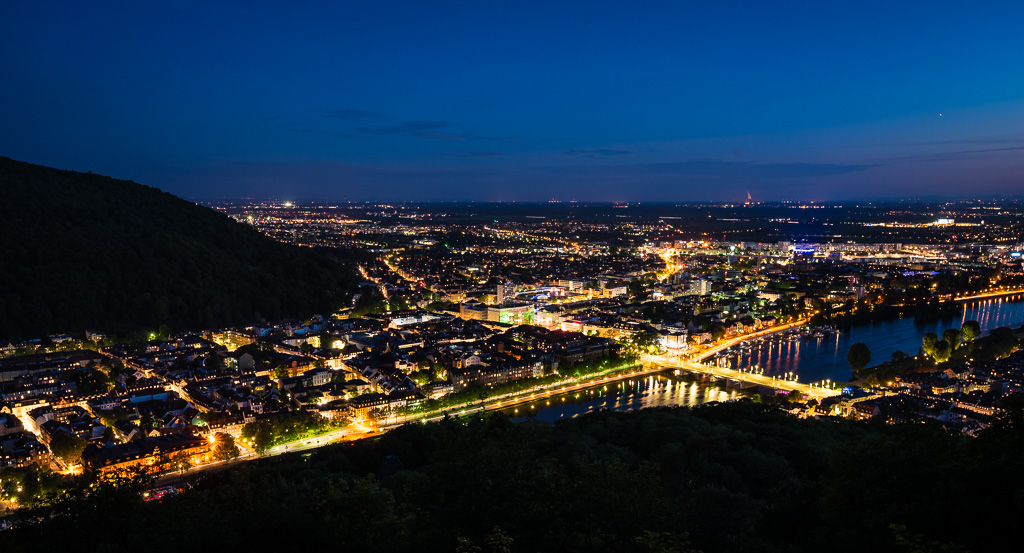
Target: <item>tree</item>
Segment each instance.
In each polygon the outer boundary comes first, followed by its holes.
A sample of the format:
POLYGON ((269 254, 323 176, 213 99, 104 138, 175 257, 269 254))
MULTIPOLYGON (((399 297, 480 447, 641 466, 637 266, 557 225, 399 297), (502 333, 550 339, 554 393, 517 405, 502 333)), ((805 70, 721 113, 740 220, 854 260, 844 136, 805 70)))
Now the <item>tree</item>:
POLYGON ((271 320, 338 309, 358 281, 346 264, 351 260, 337 252, 285 244, 207 208, 140 184, 31 165, 2 159, 4 213, 0 220, 0 249, 5 257, 0 275, 0 335, 9 340, 96 327, 123 335, 143 329, 161 337, 173 329, 222 327, 249 323, 257 309, 271 320), (42 250, 59 262, 50 267, 31 260, 42 250), (130 259, 116 252, 134 252, 130 259))
POLYGON ((264 452, 272 445, 274 434, 270 424, 267 420, 247 423, 243 426, 240 434, 242 438, 250 441, 254 450, 261 455, 264 452))
POLYGON ((624 341, 625 348, 625 354, 658 353, 661 349, 661 344, 660 337, 656 332, 644 331, 635 334, 624 341))
POLYGON ((223 366, 223 362, 219 355, 212 351, 208 355, 206 361, 206 366, 212 370, 215 370, 223 366))
POLYGON ((448 377, 446 368, 442 365, 435 363, 431 369, 433 373, 432 377, 433 381, 442 381, 447 380, 448 377))
POLYGON ((866 344, 858 342, 852 345, 847 355, 847 359, 850 366, 854 371, 860 370, 867 366, 871 359, 871 352, 866 344))
POLYGON ((932 356, 936 362, 941 363, 947 361, 952 354, 953 348, 947 341, 943 340, 938 342, 933 351, 932 356))
POLYGON ((426 385, 431 381, 432 373, 428 370, 421 370, 412 373, 409 375, 410 377, 416 385, 421 387, 426 385))
POLYGON ((984 358, 995 359, 1006 357, 1018 349, 1019 342, 1013 330, 1007 327, 999 327, 991 331, 988 336, 977 341, 976 346, 984 354, 984 358))
POLYGON ((824 313, 819 312, 813 315, 808 322, 808 325, 814 327, 823 326, 829 323, 828 318, 824 313))
POLYGON ((485 538, 485 540, 491 548, 491 553, 511 553, 511 545, 514 540, 506 534, 496 525, 489 534, 485 538))
POLYGON ((49 446, 52 453, 67 465, 73 465, 81 462, 81 455, 87 444, 83 439, 72 433, 67 431, 57 431, 50 440, 49 446))
POLYGON ((456 553, 481 553, 481 548, 473 544, 471 540, 465 537, 458 537, 457 542, 456 553))
POLYGON ((259 426, 253 438, 254 449, 261 454, 271 447, 274 438, 274 434, 272 429, 267 423, 259 426))
POLYGON ((648 551, 652 553, 701 553, 690 547, 689 538, 687 532, 656 532, 649 530, 644 530, 641 535, 635 539, 637 543, 644 547, 643 551, 648 551))
POLYGON ((79 374, 75 379, 78 386, 79 393, 84 395, 105 392, 114 386, 109 382, 107 375, 100 370, 93 368, 79 374))
POLYGON ((647 295, 647 287, 644 281, 640 279, 631 280, 627 285, 627 291, 630 297, 641 299, 647 295))
POLYGON ((173 455, 169 460, 170 469, 179 471, 180 474, 182 474, 194 465, 191 456, 183 452, 173 455))
POLYGON ((388 306, 392 312, 403 311, 410 309, 410 304, 407 298, 403 296, 394 296, 388 299, 388 306))
POLYGON ((963 341, 969 343, 981 336, 981 331, 980 324, 976 321, 965 321, 961 327, 961 337, 963 341))
POLYGON ((359 297, 353 307, 352 316, 361 316, 370 313, 380 313, 384 311, 386 305, 386 301, 382 293, 376 287, 368 286, 362 286, 359 297))
POLYGON ((956 329, 948 329, 943 333, 942 340, 950 344, 951 350, 956 350, 960 346, 961 342, 961 332, 956 329))
POLYGON ((931 332, 924 335, 922 341, 922 348, 925 354, 934 357, 936 346, 939 342, 939 338, 937 334, 931 332))
POLYGON ((214 437, 214 446, 212 450, 213 457, 218 460, 227 461, 239 457, 240 451, 235 442, 234 437, 229 434, 223 433, 217 433, 214 437))

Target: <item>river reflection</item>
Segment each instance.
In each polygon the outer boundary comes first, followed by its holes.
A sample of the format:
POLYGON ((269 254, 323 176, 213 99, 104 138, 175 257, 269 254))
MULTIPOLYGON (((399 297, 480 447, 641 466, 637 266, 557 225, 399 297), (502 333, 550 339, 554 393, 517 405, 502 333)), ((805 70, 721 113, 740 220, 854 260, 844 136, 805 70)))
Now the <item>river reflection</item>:
MULTIPOLYGON (((917 353, 923 335, 928 332, 942 333, 947 328, 958 328, 965 320, 977 320, 985 331, 1001 326, 1016 328, 1024 324, 1024 298, 994 299, 965 304, 960 317, 918 326, 911 317, 854 327, 840 334, 802 338, 792 341, 782 339, 764 340, 727 361, 729 366, 749 367, 757 365, 768 375, 782 375, 788 372, 796 372, 801 382, 817 382, 827 379, 843 382, 851 376, 845 353, 854 342, 865 342, 872 351, 872 365, 888 359, 895 350, 917 353)), ((712 401, 727 401, 753 394, 757 389, 741 390, 733 383, 684 372, 669 371, 537 400, 501 410, 516 419, 534 417, 539 420, 555 421, 605 409, 628 411, 649 407, 672 406, 692 406, 712 401)))
POLYGON ((889 359, 896 350, 917 355, 924 333, 933 332, 939 335, 946 329, 960 327, 964 321, 977 320, 984 332, 1002 326, 1017 328, 1024 324, 1024 298, 1019 296, 964 303, 961 316, 923 325, 915 324, 913 317, 855 326, 838 335, 832 334, 819 337, 807 337, 794 341, 779 338, 763 340, 754 344, 747 350, 738 351, 738 357, 728 357, 727 365, 733 368, 739 367, 746 368, 756 366, 763 369, 765 375, 782 375, 788 372, 796 372, 801 382, 818 382, 827 379, 840 382, 848 380, 851 374, 846 355, 853 343, 862 342, 868 345, 872 356, 871 366, 889 359))
POLYGON ((501 410, 515 419, 522 419, 532 416, 539 420, 554 421, 564 418, 570 418, 604 409, 627 411, 650 407, 673 406, 691 406, 712 401, 727 401, 751 394, 754 390, 742 390, 723 381, 683 372, 677 375, 674 371, 664 371, 643 377, 630 379, 526 403, 501 410))

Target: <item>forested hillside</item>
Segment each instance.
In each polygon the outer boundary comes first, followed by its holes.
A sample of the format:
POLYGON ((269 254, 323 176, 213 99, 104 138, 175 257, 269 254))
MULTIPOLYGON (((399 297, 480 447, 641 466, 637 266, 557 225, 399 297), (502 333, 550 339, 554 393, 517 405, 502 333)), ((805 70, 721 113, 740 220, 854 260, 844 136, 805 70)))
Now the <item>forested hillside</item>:
POLYGON ((3 533, 0 537, 12 550, 51 550, 72 548, 85 535, 94 550, 168 552, 186 549, 260 551, 272 549, 378 552, 510 551, 515 552, 722 552, 1009 551, 1023 508, 1024 475, 1020 470, 1022 412, 1016 407, 978 438, 949 434, 937 427, 801 420, 769 407, 744 402, 695 408, 659 408, 630 413, 604 411, 552 425, 538 422, 514 423, 504 416, 408 425, 372 442, 335 446, 253 462, 202 478, 190 492, 155 503, 143 503, 138 492, 99 493, 56 510, 71 514, 3 533))
POLYGON ((97 175, 52 169, 0 157, 0 341, 91 328, 119 332, 168 326, 172 329, 195 328, 250 323, 258 316, 272 318, 306 315, 344 305, 356 281, 353 272, 331 254, 279 243, 222 214, 151 187, 97 175))

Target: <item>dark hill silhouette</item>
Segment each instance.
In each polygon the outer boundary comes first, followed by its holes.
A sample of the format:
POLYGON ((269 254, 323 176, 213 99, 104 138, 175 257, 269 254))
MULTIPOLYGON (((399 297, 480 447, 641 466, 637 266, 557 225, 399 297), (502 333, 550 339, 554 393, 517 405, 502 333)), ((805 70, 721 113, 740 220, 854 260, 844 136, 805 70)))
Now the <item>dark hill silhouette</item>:
POLYGON ((305 315, 338 307, 346 303, 356 280, 353 272, 331 253, 282 244, 222 214, 146 185, 92 174, 54 169, 0 157, 0 339, 13 339, 94 328, 118 332, 157 328, 164 323, 173 329, 198 328, 250 323, 259 315, 270 319, 305 315))

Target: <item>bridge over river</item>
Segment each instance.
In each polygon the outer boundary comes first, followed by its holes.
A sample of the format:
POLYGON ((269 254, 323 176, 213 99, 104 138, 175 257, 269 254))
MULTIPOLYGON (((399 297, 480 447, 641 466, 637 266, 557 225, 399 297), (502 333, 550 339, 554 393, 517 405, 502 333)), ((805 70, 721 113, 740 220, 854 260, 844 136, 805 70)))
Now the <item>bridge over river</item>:
POLYGON ((646 362, 670 369, 679 369, 694 373, 709 375, 713 377, 735 381, 753 386, 759 386, 788 391, 795 390, 809 397, 816 399, 840 395, 841 391, 832 389, 831 384, 826 381, 825 385, 801 383, 794 379, 787 379, 774 376, 768 376, 755 372, 751 372, 681 360, 677 356, 663 355, 648 355, 642 359, 646 362))

